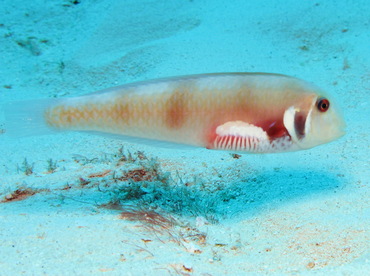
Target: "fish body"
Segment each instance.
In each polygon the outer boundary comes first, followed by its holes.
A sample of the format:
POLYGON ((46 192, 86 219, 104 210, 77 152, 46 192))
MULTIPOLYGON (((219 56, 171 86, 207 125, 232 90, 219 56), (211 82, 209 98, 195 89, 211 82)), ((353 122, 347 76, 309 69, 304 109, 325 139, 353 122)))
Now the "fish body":
MULTIPOLYGON (((262 153, 291 151, 310 148, 333 140, 344 134, 344 123, 342 117, 323 91, 310 83, 288 76, 263 73, 218 73, 178 77, 141 82, 115 87, 78 97, 53 100, 35 106, 35 110, 26 112, 20 108, 7 108, 10 120, 13 113, 18 122, 43 124, 43 127, 53 130, 92 131, 153 140, 203 147, 210 149, 262 153)), ((17 124, 13 129, 22 128, 21 124, 17 124)))

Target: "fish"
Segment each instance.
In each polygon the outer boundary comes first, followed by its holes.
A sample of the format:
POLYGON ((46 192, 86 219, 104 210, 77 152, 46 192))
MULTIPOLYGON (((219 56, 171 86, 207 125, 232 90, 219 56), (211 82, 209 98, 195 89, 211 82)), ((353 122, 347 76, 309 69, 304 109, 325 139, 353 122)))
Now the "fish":
POLYGON ((338 106, 328 94, 313 84, 291 76, 269 73, 215 73, 173 77, 137 82, 106 89, 81 96, 10 103, 4 107, 7 126, 6 131, 14 137, 38 134, 48 134, 63 131, 80 131, 117 136, 134 142, 149 141, 206 148, 212 150, 222 150, 245 153, 268 153, 287 152, 307 149, 336 140, 345 134, 345 123, 338 106))

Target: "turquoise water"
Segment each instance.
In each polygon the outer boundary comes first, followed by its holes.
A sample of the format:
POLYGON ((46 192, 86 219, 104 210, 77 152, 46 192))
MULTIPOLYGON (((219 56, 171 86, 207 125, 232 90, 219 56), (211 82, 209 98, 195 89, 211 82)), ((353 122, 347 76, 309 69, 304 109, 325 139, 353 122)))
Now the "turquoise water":
POLYGON ((0 267, 1 275, 83 275, 90 274, 127 275, 220 275, 299 274, 364 275, 369 269, 369 136, 370 98, 369 1, 232 1, 103 1, 36 1, 4 0, 0 5, 0 99, 2 106, 14 101, 78 96, 98 90, 136 81, 172 76, 216 72, 267 72, 291 75, 314 83, 330 93, 341 109, 347 125, 347 134, 338 140, 309 150, 290 153, 259 155, 237 155, 227 152, 129 143, 123 140, 80 133, 64 133, 15 139, 7 136, 7 121, 0 111, 0 267))

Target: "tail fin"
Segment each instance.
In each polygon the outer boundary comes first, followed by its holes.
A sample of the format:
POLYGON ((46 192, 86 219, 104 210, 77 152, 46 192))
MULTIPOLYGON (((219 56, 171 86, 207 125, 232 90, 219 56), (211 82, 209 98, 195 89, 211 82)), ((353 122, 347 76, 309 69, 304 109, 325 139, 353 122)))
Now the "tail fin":
POLYGON ((5 113, 5 134, 15 138, 18 137, 24 137, 38 135, 42 135, 56 133, 57 131, 47 125, 44 117, 44 113, 46 109, 60 101, 60 99, 39 99, 35 100, 12 102, 2 105, 5 113))

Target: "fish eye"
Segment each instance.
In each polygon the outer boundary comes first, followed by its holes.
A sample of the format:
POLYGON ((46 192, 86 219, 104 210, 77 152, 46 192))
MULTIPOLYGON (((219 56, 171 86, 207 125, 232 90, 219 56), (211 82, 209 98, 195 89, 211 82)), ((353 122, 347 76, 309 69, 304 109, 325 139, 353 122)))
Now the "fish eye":
POLYGON ((328 99, 324 98, 319 98, 317 101, 317 107, 320 112, 325 112, 329 109, 330 103, 328 99))

